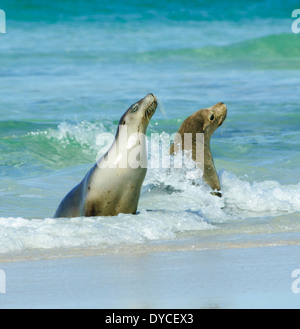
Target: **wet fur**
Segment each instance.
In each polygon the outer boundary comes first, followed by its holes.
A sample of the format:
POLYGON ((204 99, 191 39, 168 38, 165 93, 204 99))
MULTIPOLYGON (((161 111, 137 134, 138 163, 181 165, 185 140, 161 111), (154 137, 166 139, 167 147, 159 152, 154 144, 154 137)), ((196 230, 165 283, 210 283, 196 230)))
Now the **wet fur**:
MULTIPOLYGON (((190 116, 184 120, 178 131, 181 136, 182 143, 180 144, 179 148, 183 150, 192 151, 192 158, 195 162, 196 158, 196 133, 204 133, 204 166, 203 179, 213 190, 212 194, 216 195, 220 197, 222 196, 220 192, 216 192, 221 190, 219 179, 216 171, 212 154, 210 148, 210 140, 212 135, 217 128, 223 123, 225 119, 227 114, 227 108, 223 103, 219 103, 209 108, 200 110, 199 110, 194 113, 190 116), (184 144, 184 133, 192 133, 192 149, 184 144), (213 122, 209 119, 213 113, 215 117, 213 122)), ((175 146, 173 142, 170 149, 170 154, 172 155, 176 154, 175 146)))

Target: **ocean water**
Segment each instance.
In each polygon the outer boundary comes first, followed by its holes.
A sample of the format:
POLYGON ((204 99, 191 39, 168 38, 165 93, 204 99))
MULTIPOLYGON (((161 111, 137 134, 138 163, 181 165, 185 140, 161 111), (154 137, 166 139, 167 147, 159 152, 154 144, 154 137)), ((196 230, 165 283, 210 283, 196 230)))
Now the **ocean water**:
POLYGON ((62 250, 82 252, 89 248, 106 251, 116 248, 154 248, 160 246, 173 249, 216 248, 232 245, 278 244, 299 242, 300 224, 300 110, 299 95, 300 73, 300 35, 291 33, 292 11, 300 4, 296 1, 249 1, 245 4, 238 1, 119 1, 53 1, 49 2, 2 0, 0 6, 6 13, 6 34, 0 34, 0 251, 2 257, 17 253, 47 251, 57 254, 62 250), (114 217, 55 219, 51 218, 65 194, 79 182, 94 163, 101 148, 96 137, 103 133, 115 133, 119 119, 126 109, 149 92, 155 93, 161 103, 148 128, 148 133, 175 133, 185 118, 197 110, 223 101, 228 107, 227 120, 212 136, 211 147, 220 179, 224 197, 220 198, 210 195, 209 189, 202 183, 195 185, 188 179, 185 171, 149 168, 143 187, 137 215, 121 215, 114 217))

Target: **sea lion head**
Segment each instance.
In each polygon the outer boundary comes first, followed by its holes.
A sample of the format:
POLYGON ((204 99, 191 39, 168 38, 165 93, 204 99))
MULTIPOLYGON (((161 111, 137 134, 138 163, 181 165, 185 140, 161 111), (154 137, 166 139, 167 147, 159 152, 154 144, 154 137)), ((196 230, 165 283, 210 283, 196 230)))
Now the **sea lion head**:
POLYGON ((119 126, 126 125, 128 130, 131 131, 145 134, 148 125, 152 117, 156 110, 157 106, 157 98, 151 92, 142 99, 136 103, 130 106, 128 110, 124 114, 121 118, 119 122, 119 126))
POLYGON ((197 111, 195 114, 195 118, 198 118, 199 130, 199 132, 203 132, 207 137, 211 137, 212 135, 218 127, 222 125, 222 124, 226 118, 227 114, 227 108, 225 104, 221 102, 220 102, 216 104, 215 105, 205 109, 197 111))
POLYGON ((206 109, 198 111, 198 115, 200 111, 201 113, 200 117, 202 120, 201 125, 202 123, 202 131, 203 131, 205 135, 211 136, 215 131, 218 127, 220 127, 226 118, 227 114, 227 108, 225 104, 221 102, 206 109))

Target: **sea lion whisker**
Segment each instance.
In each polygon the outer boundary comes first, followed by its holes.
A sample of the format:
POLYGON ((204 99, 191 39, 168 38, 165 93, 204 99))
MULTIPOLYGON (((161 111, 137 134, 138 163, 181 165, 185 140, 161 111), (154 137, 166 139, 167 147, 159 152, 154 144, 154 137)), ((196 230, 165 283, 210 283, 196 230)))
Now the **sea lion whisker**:
POLYGON ((167 110, 166 112, 165 107, 163 103, 159 98, 158 100, 158 108, 160 112, 161 112, 165 119, 168 119, 167 114, 167 110))

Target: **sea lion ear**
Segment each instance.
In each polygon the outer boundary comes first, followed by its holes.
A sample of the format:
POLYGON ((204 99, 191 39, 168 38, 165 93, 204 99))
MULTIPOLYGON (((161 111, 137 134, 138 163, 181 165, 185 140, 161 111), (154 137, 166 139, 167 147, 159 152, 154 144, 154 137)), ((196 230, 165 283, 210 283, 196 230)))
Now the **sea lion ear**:
POLYGON ((211 122, 209 120, 205 120, 203 124, 203 133, 207 127, 210 126, 211 122))

